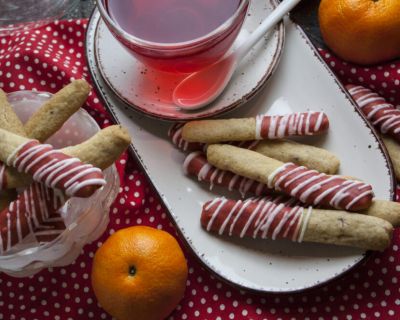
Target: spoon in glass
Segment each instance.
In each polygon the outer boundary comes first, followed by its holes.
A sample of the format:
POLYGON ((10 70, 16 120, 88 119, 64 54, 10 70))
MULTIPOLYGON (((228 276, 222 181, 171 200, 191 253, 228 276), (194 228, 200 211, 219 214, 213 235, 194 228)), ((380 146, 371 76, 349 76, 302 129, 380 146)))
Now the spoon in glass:
POLYGON ((243 44, 234 51, 225 56, 215 63, 197 72, 193 73, 181 81, 173 91, 173 102, 182 109, 190 111, 201 108, 209 104, 219 96, 228 84, 239 63, 248 53, 251 49, 265 34, 268 30, 276 25, 284 16, 287 13, 302 0, 284 0, 278 6, 247 39, 243 44))

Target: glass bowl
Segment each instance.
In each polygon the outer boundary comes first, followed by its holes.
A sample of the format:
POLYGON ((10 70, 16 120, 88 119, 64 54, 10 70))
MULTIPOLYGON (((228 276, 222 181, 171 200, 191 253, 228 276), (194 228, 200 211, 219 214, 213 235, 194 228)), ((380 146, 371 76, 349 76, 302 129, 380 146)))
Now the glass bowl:
MULTIPOLYGON (((70 198, 60 211, 67 228, 56 238, 52 241, 44 244, 39 243, 31 237, 26 237, 22 243, 16 245, 9 251, 0 256, 0 270, 12 276, 23 277, 32 275, 47 267, 64 266, 72 263, 81 252, 83 246, 88 243, 97 239, 105 231, 109 221, 109 210, 118 193, 119 187, 119 180, 117 171, 114 165, 103 171, 107 182, 105 186, 98 190, 89 198, 70 198)), ((85 110, 81 109, 66 122, 60 130, 47 141, 55 147, 60 148, 80 143, 94 135, 100 128, 91 116, 85 110)), ((51 94, 43 92, 19 91, 8 94, 8 99, 21 119, 24 123, 35 110, 51 97, 51 94)))
POLYGON ((234 14, 218 27, 209 33, 198 38, 189 41, 174 43, 161 43, 153 42, 133 36, 122 29, 110 16, 107 10, 105 0, 96 0, 98 8, 102 18, 113 35, 127 50, 143 63, 147 66, 163 71, 175 73, 190 73, 201 69, 219 60, 227 51, 231 46, 236 38, 246 17, 247 10, 249 6, 249 0, 242 0, 234 14))
POLYGON ((78 6, 79 0, 14 0, 12 1, 0 1, 0 36, 5 36, 17 31, 22 31, 34 28, 40 27, 62 17, 68 12, 78 6))

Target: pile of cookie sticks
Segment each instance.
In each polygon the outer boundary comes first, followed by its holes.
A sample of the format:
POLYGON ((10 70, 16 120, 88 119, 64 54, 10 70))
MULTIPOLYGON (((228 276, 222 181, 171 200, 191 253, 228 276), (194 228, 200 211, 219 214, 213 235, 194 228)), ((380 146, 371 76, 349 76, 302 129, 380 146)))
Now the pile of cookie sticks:
POLYGON ((89 197, 106 183, 103 176, 102 171, 114 163, 129 145, 130 137, 126 130, 120 126, 111 126, 101 130, 91 138, 78 145, 67 147, 56 151, 50 144, 43 144, 47 139, 60 129, 66 120, 84 104, 90 91, 90 86, 83 80, 75 80, 55 94, 36 111, 24 125, 12 109, 4 92, 0 91, 0 177, 1 200, 0 223, 0 253, 6 253, 29 237, 29 241, 35 238, 36 243, 41 244, 54 240, 64 231, 66 227, 59 211, 70 197, 89 197), (21 191, 16 192, 16 188, 21 191))
POLYGON ((319 112, 306 112, 276 116, 258 116, 253 118, 191 121, 185 124, 174 124, 169 131, 169 136, 176 147, 188 153, 183 164, 185 173, 196 177, 200 181, 209 183, 211 190, 214 185, 226 187, 230 190, 238 190, 244 199, 248 193, 254 196, 246 199, 236 200, 219 197, 205 203, 202 208, 201 223, 205 230, 222 235, 266 239, 287 239, 298 242, 311 242, 350 246, 371 250, 384 250, 390 243, 394 226, 400 225, 400 203, 375 199, 371 185, 354 178, 336 175, 341 161, 333 154, 327 150, 285 139, 292 136, 301 136, 325 134, 329 128, 329 120, 325 113, 319 112))

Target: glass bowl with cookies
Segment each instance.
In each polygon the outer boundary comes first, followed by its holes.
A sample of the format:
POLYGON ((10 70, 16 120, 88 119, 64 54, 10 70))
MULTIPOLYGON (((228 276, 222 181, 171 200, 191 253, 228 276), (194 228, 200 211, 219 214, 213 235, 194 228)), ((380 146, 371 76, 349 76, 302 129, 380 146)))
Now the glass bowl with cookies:
POLYGON ((109 210, 119 191, 119 178, 114 163, 128 146, 130 142, 129 134, 120 126, 110 126, 101 130, 93 118, 81 107, 84 103, 90 91, 89 85, 83 80, 78 80, 71 83, 55 94, 43 92, 21 91, 6 94, 0 90, 0 162, 0 270, 10 275, 22 277, 32 275, 47 267, 62 266, 70 264, 80 253, 83 246, 99 237, 105 230, 109 220, 109 210))

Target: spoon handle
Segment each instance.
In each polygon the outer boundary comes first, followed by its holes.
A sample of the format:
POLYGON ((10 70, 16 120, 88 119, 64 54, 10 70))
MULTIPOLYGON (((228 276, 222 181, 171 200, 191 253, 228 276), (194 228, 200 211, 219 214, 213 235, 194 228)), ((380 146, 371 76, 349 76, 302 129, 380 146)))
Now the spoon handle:
POLYGON ((237 50, 235 54, 238 60, 244 57, 250 50, 265 34, 268 30, 276 25, 284 16, 287 13, 297 5, 301 0, 283 0, 261 24, 237 50))

